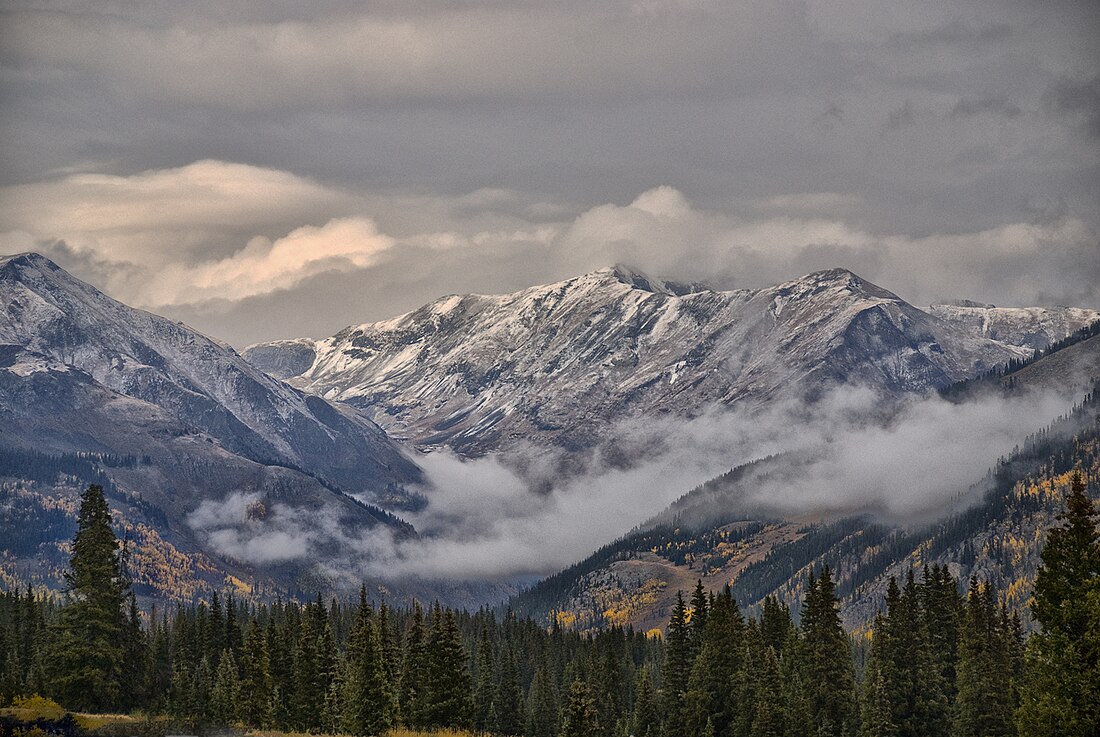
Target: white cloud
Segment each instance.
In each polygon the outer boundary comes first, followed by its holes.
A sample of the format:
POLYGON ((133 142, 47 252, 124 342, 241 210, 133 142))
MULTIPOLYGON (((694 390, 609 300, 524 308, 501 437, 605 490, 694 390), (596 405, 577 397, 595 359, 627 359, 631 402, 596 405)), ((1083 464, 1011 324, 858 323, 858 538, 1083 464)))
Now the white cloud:
MULTIPOLYGON (((73 173, 51 182, 0 189, 0 250, 10 252, 39 248, 125 302, 163 312, 216 304, 217 324, 231 326, 235 307, 273 294, 293 294, 313 305, 308 319, 300 316, 288 330, 320 335, 348 324, 389 317, 451 292, 500 292, 555 280, 622 262, 657 276, 711 283, 721 288, 765 286, 823 268, 845 267, 919 305, 960 296, 1005 306, 1059 303, 1100 306, 1100 237, 1085 221, 1061 216, 1037 223, 1015 223, 976 232, 919 236, 870 232, 842 215, 854 199, 833 193, 796 193, 751 204, 742 216, 698 207, 676 188, 661 185, 641 193, 626 205, 602 204, 585 209, 508 190, 481 190, 455 196, 349 190, 326 186, 287 172, 217 161, 200 161, 186 166, 125 176, 73 173), (313 278, 324 274, 347 274, 369 289, 345 287, 337 293, 313 278)), ((286 321, 267 321, 245 341, 294 336, 277 332, 286 321)))
POLYGON ((686 491, 734 466, 771 454, 794 452, 802 461, 769 468, 744 484, 745 493, 725 498, 717 514, 735 517, 795 516, 804 519, 866 513, 909 522, 932 519, 975 499, 965 495, 1004 454, 1067 407, 1066 397, 1032 394, 1007 400, 993 398, 956 405, 932 396, 895 404, 869 390, 849 387, 835 391, 811 406, 790 401, 755 412, 737 409, 690 420, 660 420, 620 425, 609 434, 634 447, 636 464, 629 468, 610 467, 595 458, 584 472, 570 478, 554 477, 555 487, 545 495, 531 491, 532 479, 514 472, 498 457, 463 462, 445 454, 432 454, 423 461, 430 483, 428 508, 410 518, 423 537, 398 541, 380 527, 349 545, 363 554, 360 565, 372 575, 488 579, 554 572, 574 562, 657 514, 686 491))
POLYGON ((250 240, 245 248, 227 257, 194 265, 173 264, 156 271, 142 287, 137 300, 143 304, 164 305, 192 303, 211 299, 236 300, 290 288, 310 277, 325 272, 369 267, 384 252, 395 245, 394 238, 379 233, 373 221, 362 218, 333 219, 321 227, 307 226, 301 227, 274 241, 258 236, 250 240))

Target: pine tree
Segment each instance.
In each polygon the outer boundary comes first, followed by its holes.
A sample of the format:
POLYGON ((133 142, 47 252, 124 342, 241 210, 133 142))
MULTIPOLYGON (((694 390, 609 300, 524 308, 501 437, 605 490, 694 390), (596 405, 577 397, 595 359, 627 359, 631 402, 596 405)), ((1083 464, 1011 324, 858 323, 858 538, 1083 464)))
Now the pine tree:
POLYGON ((254 617, 250 622, 242 650, 241 664, 241 677, 239 686, 240 716, 247 725, 254 727, 269 727, 274 719, 272 712, 274 688, 271 676, 266 639, 262 628, 254 617))
POLYGON ((524 733, 525 737, 558 737, 559 711, 557 693, 553 677, 544 665, 536 670, 528 695, 527 718, 524 733))
POLYGON ((437 603, 434 609, 428 647, 428 665, 427 700, 425 706, 425 720, 428 726, 464 728, 471 724, 473 712, 471 679, 468 667, 468 655, 461 641, 453 610, 442 611, 437 603))
POLYGON ((101 486, 92 484, 82 495, 77 529, 73 542, 69 570, 65 573, 69 602, 62 610, 53 641, 54 647, 49 660, 52 690, 60 702, 70 708, 88 711, 107 711, 117 708, 120 702, 125 638, 123 606, 125 598, 117 539, 111 527, 111 515, 101 486))
POLYGON ((348 640, 346 673, 343 702, 344 706, 343 729, 354 735, 380 735, 393 725, 396 708, 396 701, 391 684, 386 672, 385 655, 373 613, 367 600, 365 588, 361 588, 359 606, 348 640))
POLYGON ((803 635, 801 652, 802 682, 808 691, 809 711, 818 735, 838 737, 854 734, 858 726, 855 677, 850 643, 839 618, 839 605, 829 567, 825 565, 816 581, 811 573, 801 620, 803 635))
POLYGON ((211 692, 211 714, 215 724, 227 726, 236 722, 239 718, 240 688, 237 666, 233 654, 227 649, 222 651, 211 692))
POLYGON ((568 703, 563 718, 561 737, 601 737, 599 721, 596 706, 586 683, 578 680, 571 684, 568 703))
POLYGON ((1065 511, 1059 515, 1060 526, 1050 530, 1041 553, 1041 564, 1036 576, 1032 612, 1043 628, 1028 641, 1016 723, 1022 737, 1100 734, 1100 534, 1095 506, 1086 494, 1086 485, 1080 473, 1074 472, 1065 511))

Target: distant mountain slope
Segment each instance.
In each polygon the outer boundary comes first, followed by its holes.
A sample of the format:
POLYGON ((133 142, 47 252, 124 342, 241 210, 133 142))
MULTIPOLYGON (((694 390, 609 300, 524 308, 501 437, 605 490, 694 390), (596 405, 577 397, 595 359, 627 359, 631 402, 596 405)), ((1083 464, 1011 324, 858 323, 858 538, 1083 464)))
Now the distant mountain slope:
POLYGON ((57 586, 73 529, 77 495, 89 482, 103 483, 120 524, 133 536, 135 574, 145 596, 185 599, 199 589, 229 585, 278 593, 326 589, 345 575, 356 586, 360 579, 344 546, 380 524, 403 536, 416 534, 405 522, 348 494, 398 506, 409 501, 406 485, 422 480, 421 470, 379 428, 353 410, 298 391, 259 372, 228 347, 175 323, 114 301, 35 253, 0 259, 0 531, 0 576, 57 586))
POLYGON ((1088 309, 1068 307, 1048 308, 998 308, 993 306, 964 303, 931 305, 929 313, 964 328, 972 333, 1013 345, 1025 346, 1038 350, 1043 350, 1079 329, 1100 319, 1100 312, 1088 309))
MULTIPOLYGON (((260 463, 302 468, 349 493, 365 493, 380 499, 398 493, 403 485, 420 479, 420 470, 377 427, 354 411, 304 394, 258 371, 229 347, 164 318, 123 305, 73 277, 48 260, 34 253, 0 259, 0 342, 82 371, 109 391, 157 406, 185 425, 206 433, 227 451, 260 463)), ((27 435, 25 444, 34 445, 40 440, 27 435)))
MULTIPOLYGON (((742 606, 752 610, 769 594, 792 604, 799 602, 809 570, 827 563, 835 571, 845 624, 856 630, 869 624, 880 604, 889 576, 903 577, 910 567, 945 563, 961 581, 973 574, 996 581, 1008 604, 1018 608, 1026 604, 1045 530, 1053 524, 1074 467, 1084 471, 1091 496, 1100 497, 1100 384, 1094 380, 1092 391, 1075 408, 1007 455, 988 476, 959 491, 959 506, 936 523, 886 524, 865 516, 826 521, 809 516, 799 519, 752 519, 742 501, 771 476, 781 476, 800 460, 789 455, 770 457, 735 469, 689 492, 641 529, 595 552, 592 556, 512 598, 514 610, 583 629, 610 624, 629 624, 645 629, 665 626, 677 590, 692 587, 698 578, 713 591, 729 583, 742 606)), ((1062 375, 1077 372, 1081 355, 1092 355, 1094 337, 1067 346, 1026 367, 1030 375, 1042 378, 1041 389, 1066 385, 1062 375)), ((937 458, 928 458, 929 472, 934 474, 937 458)))
POLYGON ((893 294, 842 269, 824 271, 766 289, 724 292, 660 281, 621 266, 507 295, 447 297, 392 320, 352 327, 322 341, 282 341, 249 347, 243 354, 257 366, 305 390, 362 407, 391 434, 427 447, 446 445, 471 456, 530 440, 555 443, 571 449, 592 446, 616 420, 665 415, 690 416, 733 402, 762 402, 784 394, 813 394, 835 384, 864 383, 892 392, 919 391, 952 383, 1012 359, 1030 356, 1032 349, 993 340, 913 307, 893 294))
POLYGON ((1069 397, 1086 390, 1100 377, 1100 319, 1076 331, 1069 336, 1036 353, 1032 358, 1014 361, 979 376, 942 388, 941 395, 954 400, 963 399, 992 391, 1007 393, 1034 390, 1053 391, 1069 397))
POLYGON ((1055 521, 1074 466, 1086 470, 1091 497, 1100 497, 1100 414, 1094 401, 1074 416, 1075 432, 1063 434, 1070 427, 1064 422, 1035 438, 970 492, 989 487, 981 502, 936 524, 906 529, 855 517, 831 522, 804 520, 736 520, 705 526, 663 524, 631 535, 595 553, 592 557, 514 597, 509 605, 516 611, 584 629, 620 623, 647 630, 666 626, 677 589, 686 591, 700 579, 709 590, 718 590, 729 582, 741 606, 753 611, 768 594, 794 606, 801 598, 809 571, 828 563, 836 573, 843 620, 853 630, 868 626, 882 600, 889 576, 903 577, 910 567, 944 563, 962 581, 973 575, 995 581, 1012 607, 1023 608, 1028 598, 1044 533, 1055 521))

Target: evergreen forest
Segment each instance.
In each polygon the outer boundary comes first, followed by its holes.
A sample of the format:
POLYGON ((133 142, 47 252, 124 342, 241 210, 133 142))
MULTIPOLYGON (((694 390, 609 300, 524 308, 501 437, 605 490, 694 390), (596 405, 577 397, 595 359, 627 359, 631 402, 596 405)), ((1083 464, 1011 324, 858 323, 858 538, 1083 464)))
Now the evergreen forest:
POLYGON ((584 635, 503 611, 457 611, 436 605, 396 608, 370 600, 363 589, 356 601, 248 602, 211 593, 206 601, 168 611, 140 611, 127 576, 127 550, 116 537, 102 487, 90 484, 83 496, 62 597, 12 590, 0 594, 0 707, 40 694, 75 712, 144 714, 180 729, 255 728, 296 732, 380 735, 398 727, 427 731, 446 728, 531 737, 779 737, 809 735, 876 737, 1100 735, 1100 539, 1096 509, 1077 473, 1055 527, 1048 531, 1029 609, 1010 611, 993 585, 979 580, 957 581, 945 566, 912 570, 901 580, 891 579, 881 609, 866 637, 855 639, 842 627, 833 575, 827 566, 812 573, 799 612, 769 597, 756 616, 745 617, 730 590, 710 594, 701 586, 678 599, 663 638, 615 626, 584 635), (1025 627, 1020 617, 1033 617, 1037 627, 1025 627))

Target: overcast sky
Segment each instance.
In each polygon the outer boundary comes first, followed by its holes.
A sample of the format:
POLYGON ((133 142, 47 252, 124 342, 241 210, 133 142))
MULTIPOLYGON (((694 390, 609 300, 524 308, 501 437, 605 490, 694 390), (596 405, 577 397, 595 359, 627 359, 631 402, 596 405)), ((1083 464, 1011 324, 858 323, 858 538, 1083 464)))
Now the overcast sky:
POLYGON ((920 305, 960 296, 1003 305, 1100 303, 1100 3, 840 0, 562 0, 547 2, 384 0, 380 2, 8 2, 0 15, 0 254, 38 249, 119 299, 182 320, 239 346, 266 338, 330 334, 344 325, 388 317, 447 293, 508 291, 620 262, 657 274, 729 287, 758 286, 831 266, 845 266, 920 305))

